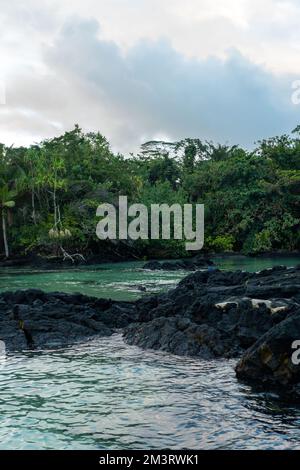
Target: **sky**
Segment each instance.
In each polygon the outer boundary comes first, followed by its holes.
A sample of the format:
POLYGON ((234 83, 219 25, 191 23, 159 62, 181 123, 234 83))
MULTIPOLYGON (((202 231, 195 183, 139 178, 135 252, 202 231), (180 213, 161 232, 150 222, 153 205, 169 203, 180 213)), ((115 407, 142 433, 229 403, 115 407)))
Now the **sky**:
POLYGON ((127 155, 138 150, 141 143, 152 139, 177 140, 187 137, 196 137, 222 143, 236 144, 251 147, 256 140, 292 131, 300 121, 300 105, 291 101, 293 81, 300 80, 300 2, 295 0, 141 0, 15 0, 0 0, 0 141, 8 145, 29 145, 72 129, 76 122, 86 131, 99 131, 109 139, 113 150, 127 155))

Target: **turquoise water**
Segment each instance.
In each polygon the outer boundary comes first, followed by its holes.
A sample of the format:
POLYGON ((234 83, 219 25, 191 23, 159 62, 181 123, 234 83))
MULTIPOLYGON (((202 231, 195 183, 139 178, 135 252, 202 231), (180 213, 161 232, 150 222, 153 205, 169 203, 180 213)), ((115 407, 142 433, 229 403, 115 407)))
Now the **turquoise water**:
MULTIPOLYGON (((46 291, 81 292, 87 295, 109 298, 116 300, 134 300, 142 295, 141 288, 145 288, 147 294, 169 289, 175 286, 178 281, 189 273, 185 271, 147 271, 142 269, 144 262, 130 262, 122 263, 107 264, 77 268, 68 268, 57 270, 50 270, 44 271, 36 269, 12 268, 0 269, 0 291, 7 290, 15 290, 27 288, 39 288, 46 291)), ((300 257, 274 258, 221 257, 214 260, 220 269, 230 270, 241 269, 251 271, 256 271, 276 265, 284 264, 288 266, 292 266, 300 263, 300 257)))
POLYGON ((182 272, 162 272, 146 271, 142 270, 143 262, 134 262, 130 263, 122 263, 108 264, 78 268, 69 268, 58 270, 43 271, 36 269, 16 269, 8 268, 0 270, 0 290, 14 290, 28 288, 38 288, 48 291, 81 292, 88 295, 107 298, 111 298, 115 300, 133 300, 141 296, 141 287, 146 288, 146 293, 155 293, 165 289, 166 290, 174 286, 186 273, 182 272))
MULTIPOLYGON (((300 449, 300 407, 289 405, 283 402, 274 394, 257 393, 250 386, 237 382, 234 371, 235 361, 227 360, 204 361, 173 356, 161 352, 145 351, 124 344, 120 335, 115 335, 111 338, 103 338, 81 345, 56 351, 30 352, 0 358, 0 449, 158 449, 163 448, 244 449, 248 448, 271 449, 300 449)), ((143 285, 152 292, 174 285, 186 273, 146 272, 140 270, 140 264, 132 263, 124 265, 110 265, 85 269, 32 273, 25 270, 2 270, 0 278, 0 289, 9 289, 36 287, 49 290, 82 291, 89 294, 119 298, 132 298, 142 295, 136 285, 143 285)), ((256 270, 276 264, 284 264, 282 260, 245 260, 221 259, 220 266, 224 269, 241 267, 256 270)), ((289 265, 300 263, 298 259, 290 259, 289 265)))

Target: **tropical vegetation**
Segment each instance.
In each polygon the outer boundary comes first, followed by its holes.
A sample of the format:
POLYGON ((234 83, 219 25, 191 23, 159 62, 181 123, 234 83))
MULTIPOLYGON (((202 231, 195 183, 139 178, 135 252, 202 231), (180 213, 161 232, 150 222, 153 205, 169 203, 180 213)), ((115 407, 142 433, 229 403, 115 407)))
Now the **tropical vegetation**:
POLYGON ((291 135, 278 136, 258 142, 253 150, 189 138, 176 142, 148 142, 141 147, 140 153, 126 158, 113 152, 106 138, 99 133, 84 133, 77 124, 74 129, 59 136, 28 147, 14 147, 0 146, 0 207, 1 221, 0 250, 5 257, 35 253, 47 256, 56 256, 104 254, 108 251, 124 255, 141 257, 176 257, 186 255, 184 241, 172 240, 101 242, 97 239, 95 230, 97 222, 96 207, 103 202, 117 203, 119 195, 127 195, 130 202, 144 203, 148 206, 152 203, 203 203, 205 207, 205 241, 204 250, 217 252, 232 251, 252 254, 281 250, 292 251, 300 248, 300 127, 296 128, 291 135))

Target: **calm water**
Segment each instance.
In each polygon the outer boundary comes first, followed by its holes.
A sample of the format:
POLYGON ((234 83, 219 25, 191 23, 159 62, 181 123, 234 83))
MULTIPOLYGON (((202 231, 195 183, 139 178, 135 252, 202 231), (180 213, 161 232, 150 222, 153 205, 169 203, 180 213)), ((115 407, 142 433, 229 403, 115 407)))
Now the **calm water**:
MULTIPOLYGON (((38 288, 47 291, 81 292, 87 295, 109 298, 116 300, 134 300, 142 295, 140 287, 146 288, 146 294, 167 290, 175 286, 178 281, 188 274, 186 271, 148 271, 142 270, 143 262, 130 262, 126 263, 118 263, 59 270, 42 271, 37 269, 11 268, 0 269, 0 291, 7 290, 14 290, 28 288, 38 288)), ((254 272, 276 265, 284 264, 288 266, 293 266, 300 263, 300 257, 276 258, 266 258, 262 259, 242 257, 215 258, 215 261, 220 269, 230 270, 241 269, 254 272)))
MULTIPOLYGON (((300 448, 300 407, 289 405, 280 401, 276 395, 255 392, 248 386, 237 382, 234 372, 235 361, 202 361, 168 355, 160 352, 144 351, 124 344, 120 335, 115 335, 111 338, 100 339, 87 344, 58 351, 29 352, 0 359, 0 449, 89 449, 182 448, 225 449, 254 448, 267 449, 300 448)), ((31 273, 24 271, 2 270, 0 278, 0 289, 38 287, 49 290, 81 291, 86 293, 117 298, 131 298, 141 295, 137 285, 145 285, 149 292, 164 289, 175 284, 185 273, 157 273, 140 271, 140 264, 106 266, 104 270, 94 267, 85 270, 39 273, 31 273)), ((298 264, 300 259, 288 260, 240 260, 224 259, 220 261, 222 269, 242 267, 253 271, 275 264, 298 264)))

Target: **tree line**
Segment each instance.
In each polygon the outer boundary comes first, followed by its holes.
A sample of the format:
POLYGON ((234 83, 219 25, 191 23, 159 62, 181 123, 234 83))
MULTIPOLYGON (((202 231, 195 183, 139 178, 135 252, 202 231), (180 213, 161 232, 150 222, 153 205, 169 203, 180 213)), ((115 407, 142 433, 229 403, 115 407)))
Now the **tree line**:
POLYGON ((258 142, 255 149, 250 151, 237 146, 223 145, 197 139, 184 139, 177 142, 148 142, 142 145, 140 153, 129 158, 113 153, 106 138, 99 133, 84 133, 77 124, 74 129, 59 136, 28 147, 10 147, 0 144, 0 206, 2 231, 0 239, 2 256, 20 255, 36 253, 46 256, 64 256, 71 252, 85 256, 113 249, 115 253, 127 252, 139 257, 178 257, 186 255, 183 240, 140 240, 133 242, 101 242, 96 238, 95 228, 97 224, 96 209, 103 202, 116 203, 120 194, 128 196, 129 202, 138 202, 149 206, 153 203, 200 203, 205 205, 205 240, 204 251, 211 252, 233 251, 251 254, 281 250, 292 251, 300 248, 300 127, 296 128, 291 135, 278 136, 258 142))

